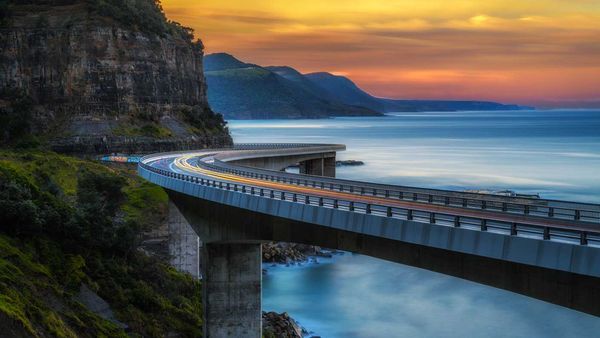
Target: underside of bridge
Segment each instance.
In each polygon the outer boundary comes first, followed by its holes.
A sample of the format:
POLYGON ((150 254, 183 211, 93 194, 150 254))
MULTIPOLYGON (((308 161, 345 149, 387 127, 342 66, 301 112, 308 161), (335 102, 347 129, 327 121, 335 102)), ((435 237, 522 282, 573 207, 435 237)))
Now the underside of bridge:
POLYGON ((238 165, 280 171, 294 165, 298 165, 300 169, 300 173, 310 175, 330 177, 335 177, 336 169, 336 152, 331 152, 329 153, 324 153, 282 156, 241 159, 229 162, 238 165))
POLYGON ((600 278, 522 264, 425 246, 335 229, 254 212, 248 210, 197 199, 177 192, 169 192, 170 197, 178 206, 202 240, 208 243, 255 243, 263 241, 276 241, 298 243, 320 246, 362 254, 449 275, 514 292, 598 316, 600 316, 600 278))
POLYGON ((331 177, 335 177, 336 163, 335 157, 324 157, 322 158, 304 161, 299 163, 300 169, 300 173, 303 174, 331 177))
MULTIPOLYGON (((396 227, 384 220, 378 228, 371 219, 358 217, 351 224, 348 215, 333 215, 325 209, 317 210, 315 206, 302 206, 274 198, 268 199, 207 187, 202 198, 180 192, 183 187, 168 191, 172 204, 170 222, 171 235, 176 239, 173 261, 179 269, 198 275, 198 261, 201 266, 204 296, 204 337, 261 337, 261 286, 262 278, 260 243, 270 241, 298 243, 319 246, 362 254, 424 269, 507 290, 594 315, 600 316, 600 278, 558 269, 545 268, 542 261, 530 261, 526 264, 507 259, 500 259, 391 238, 387 232, 393 229, 411 229, 417 237, 427 238, 431 232, 427 224, 415 223, 411 228, 408 223, 396 227), (326 220, 344 220, 345 227, 324 226, 326 220), (200 242, 190 235, 190 230, 200 237, 200 242), (241 200, 246 207, 233 206, 241 200), (287 210, 283 218, 277 211, 287 210)), ((298 163, 301 174, 335 177, 335 152, 324 153, 235 159, 231 162, 239 166, 255 167, 280 171, 298 163)), ((490 250, 502 248, 503 256, 522 255, 522 248, 513 236, 488 234, 484 235, 496 236, 495 242, 475 241, 476 246, 492 243, 490 250)), ((574 260, 590 265, 597 260, 581 256, 569 247, 569 254, 546 255, 550 260, 559 259, 561 267, 564 260, 574 260)), ((443 227, 448 234, 442 241, 461 243, 467 230, 443 227)), ((544 257, 545 247, 537 246, 538 254, 530 257, 544 257)), ((186 182, 178 181, 172 187, 184 186, 186 182)))
MULTIPOLYGON (((207 211, 201 211, 199 215, 183 211, 193 210, 195 202, 203 202, 197 199, 193 201, 177 196, 173 191, 169 204, 169 223, 171 264, 181 271, 187 272, 197 278, 201 276, 203 280, 204 330, 204 337, 262 337, 262 310, 261 305, 262 263, 261 245, 262 239, 240 237, 233 241, 209 235, 218 229, 226 229, 225 223, 218 222, 218 217, 214 219, 219 225, 211 230, 203 226, 206 222, 203 215, 207 211)), ((316 154, 245 159, 234 161, 238 165, 276 170, 283 170, 292 165, 299 165, 301 174, 320 176, 335 177, 336 160, 335 153, 316 154)))

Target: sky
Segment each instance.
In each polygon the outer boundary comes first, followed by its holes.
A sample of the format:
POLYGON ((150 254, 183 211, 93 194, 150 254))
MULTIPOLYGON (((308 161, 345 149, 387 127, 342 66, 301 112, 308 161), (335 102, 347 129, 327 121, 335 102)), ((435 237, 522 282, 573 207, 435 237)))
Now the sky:
POLYGON ((207 53, 227 52, 244 61, 262 65, 288 65, 304 73, 323 71, 348 76, 362 88, 375 96, 408 99, 474 99, 533 105, 540 107, 600 107, 600 0, 301 0, 161 0, 168 18, 195 29, 197 37, 203 40, 207 53))

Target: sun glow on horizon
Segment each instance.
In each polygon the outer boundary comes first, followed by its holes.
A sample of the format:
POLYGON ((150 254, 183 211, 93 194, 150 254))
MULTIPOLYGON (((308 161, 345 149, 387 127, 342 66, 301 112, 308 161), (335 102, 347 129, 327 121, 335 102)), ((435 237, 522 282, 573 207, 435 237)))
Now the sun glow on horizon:
POLYGON ((208 53, 226 51, 245 61, 265 65, 289 65, 304 73, 322 71, 349 76, 362 87, 377 96, 405 98, 482 99, 538 105, 565 105, 572 102, 600 104, 600 13, 600 2, 591 0, 539 0, 519 1, 515 0, 476 2, 464 0, 433 0, 418 2, 403 0, 360 0, 349 3, 344 0, 307 0, 300 2, 258 0, 250 2, 238 0, 209 1, 163 0, 163 6, 169 18, 196 29, 197 36, 202 38, 208 53))

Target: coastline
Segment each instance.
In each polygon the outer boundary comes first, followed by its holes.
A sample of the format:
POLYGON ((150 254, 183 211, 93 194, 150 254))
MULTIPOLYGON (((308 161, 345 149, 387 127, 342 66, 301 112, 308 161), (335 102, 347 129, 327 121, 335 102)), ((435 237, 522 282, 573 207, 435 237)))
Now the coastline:
MULTIPOLYGON (((277 273, 277 269, 286 269, 296 267, 310 268, 320 264, 332 264, 334 256, 345 255, 346 253, 338 250, 324 249, 320 247, 300 244, 278 242, 263 244, 263 276, 273 273, 277 273)), ((317 333, 304 326, 286 311, 280 313, 271 309, 263 310, 263 328, 265 331, 265 337, 290 338, 322 338, 317 333)))
MULTIPOLYGON (((600 186, 592 169, 600 165, 598 127, 600 123, 600 110, 589 111, 553 110, 468 113, 403 114, 385 119, 365 118, 342 118, 302 121, 263 121, 233 122, 230 126, 236 142, 344 142, 349 150, 342 157, 365 160, 365 167, 341 167, 337 173, 341 178, 454 190, 483 189, 501 191, 508 188, 521 194, 539 194, 546 198, 585 201, 598 201, 600 186), (563 128, 565 121, 570 121, 572 128, 563 128)), ((373 337, 408 336, 426 337, 490 335, 505 329, 508 335, 550 338, 576 334, 582 337, 593 337, 588 333, 600 329, 597 319, 510 293, 395 264, 385 264, 357 254, 318 259, 318 264, 304 263, 286 265, 264 264, 263 304, 265 310, 286 312, 303 326, 323 337, 362 337, 368 329, 373 337), (545 316, 530 316, 526 322, 518 321, 518 317, 533 310, 545 316), (425 323, 441 316, 449 319, 433 327, 425 323), (474 319, 465 324, 465 315, 474 319), (449 305, 456 310, 447 312, 449 305), (450 292, 439 293, 440 288, 450 292), (401 315, 388 317, 392 313, 401 315)))

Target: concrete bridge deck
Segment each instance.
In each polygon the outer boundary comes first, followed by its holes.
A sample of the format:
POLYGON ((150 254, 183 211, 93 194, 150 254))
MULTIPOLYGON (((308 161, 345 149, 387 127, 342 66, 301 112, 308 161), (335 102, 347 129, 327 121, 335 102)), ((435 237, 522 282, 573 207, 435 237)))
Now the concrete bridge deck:
MULTIPOLYGON (((341 145, 278 144, 273 145, 240 145, 233 149, 213 150, 152 155, 142 159, 138 168, 141 176, 166 188, 177 207, 206 245, 205 256, 225 262, 240 261, 241 257, 233 258, 238 249, 249 254, 244 261, 245 270, 234 264, 226 271, 244 271, 250 275, 247 265, 256 265, 256 243, 273 240, 312 244, 361 253, 452 275, 493 286, 510 290, 600 316, 600 205, 539 199, 519 198, 358 182, 325 177, 335 175, 335 153, 346 148, 341 145), (304 173, 320 175, 297 175, 280 171, 298 162, 304 173), (236 250, 228 250, 228 245, 237 245, 236 250)), ((228 326, 230 331, 207 331, 207 336, 228 336, 227 332, 238 335, 255 336, 256 332, 217 321, 212 326, 228 326)), ((256 278, 241 284, 226 280, 227 285, 237 285, 249 295, 249 289, 261 287, 256 278)), ((257 320, 253 310, 238 310, 247 321, 257 320)), ((223 277, 222 265, 212 267, 223 277)), ((238 294, 237 301, 243 303, 249 300, 238 294)), ((233 296, 224 293, 220 285, 220 298, 233 296)), ((212 273, 205 270, 209 286, 212 273)))

